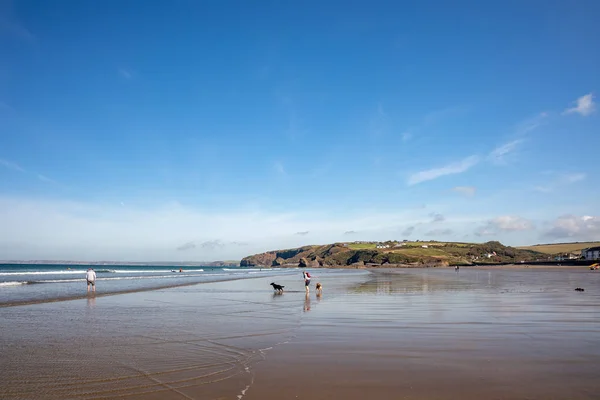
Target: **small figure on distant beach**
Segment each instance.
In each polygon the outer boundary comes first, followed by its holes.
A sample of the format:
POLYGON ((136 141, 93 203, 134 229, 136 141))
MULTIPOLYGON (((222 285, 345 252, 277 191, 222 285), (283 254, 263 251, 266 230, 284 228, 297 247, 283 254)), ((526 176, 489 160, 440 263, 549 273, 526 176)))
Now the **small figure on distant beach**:
POLYGON ((182 268, 180 268, 179 272, 181 272, 179 273, 183 272, 182 268))
POLYGON ((94 293, 96 288, 95 286, 96 274, 94 270, 90 267, 86 273, 87 289, 88 294, 90 290, 90 286, 92 286, 92 289, 94 293))
POLYGON ((311 277, 309 272, 305 271, 303 271, 303 276, 305 284, 305 288, 306 292, 309 292, 309 288, 311 277))
POLYGON ((455 266, 455 271, 458 272, 459 272, 459 266, 457 266, 459 265, 455 266))

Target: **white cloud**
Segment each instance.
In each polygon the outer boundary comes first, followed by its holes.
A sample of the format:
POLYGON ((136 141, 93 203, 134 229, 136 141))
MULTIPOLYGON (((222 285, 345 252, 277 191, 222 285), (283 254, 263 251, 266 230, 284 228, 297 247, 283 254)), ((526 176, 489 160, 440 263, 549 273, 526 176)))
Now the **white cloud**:
POLYGON ((564 111, 563 114, 577 113, 583 116, 587 116, 591 114, 595 111, 595 104, 593 99, 594 97, 592 93, 589 93, 577 99, 576 103, 578 104, 575 107, 569 108, 564 111))
POLYGON ((492 162, 498 164, 504 164, 506 161, 506 156, 515 151, 519 144, 523 143, 523 139, 517 139, 500 146, 496 148, 489 154, 488 159, 492 162))
POLYGON ((586 216, 564 215, 554 220, 548 229, 544 232, 543 236, 547 238, 558 239, 566 239, 588 241, 598 240, 600 237, 600 216, 586 216))
POLYGON ((5 159, 0 159, 0 165, 1 165, 9 169, 20 172, 25 172, 25 169, 24 169, 19 165, 18 164, 5 159))
POLYGON ((413 185, 438 178, 446 175, 459 174, 465 172, 477 164, 481 159, 477 156, 470 156, 457 162, 451 163, 442 167, 421 171, 411 175, 408 180, 408 185, 413 185))
POLYGON ((476 188, 475 187, 467 186, 456 186, 458 187, 454 187, 452 190, 456 192, 470 197, 474 196, 476 192, 476 188))
POLYGON ((498 235, 502 232, 506 232, 525 231, 534 229, 534 225, 530 220, 517 216, 506 215, 508 216, 500 216, 489 220, 482 226, 476 230, 475 234, 478 236, 494 236, 498 235))

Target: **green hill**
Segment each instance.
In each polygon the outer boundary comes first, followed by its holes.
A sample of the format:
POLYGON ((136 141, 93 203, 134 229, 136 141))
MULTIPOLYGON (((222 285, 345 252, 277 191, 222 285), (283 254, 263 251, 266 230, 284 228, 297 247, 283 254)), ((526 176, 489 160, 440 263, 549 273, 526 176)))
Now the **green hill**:
POLYGON ((371 264, 384 266, 391 265, 459 265, 483 263, 506 263, 526 261, 547 260, 547 254, 527 249, 521 249, 507 246, 495 241, 480 244, 470 243, 428 242, 394 242, 390 241, 385 243, 365 242, 341 243, 322 245, 303 246, 299 248, 282 250, 276 250, 245 257, 239 264, 244 267, 255 266, 288 266, 327 267, 371 264))
POLYGON ((539 244, 530 246, 517 247, 520 249, 532 250, 535 251, 548 254, 580 253, 583 249, 600 246, 600 242, 573 242, 571 243, 543 244, 539 244))

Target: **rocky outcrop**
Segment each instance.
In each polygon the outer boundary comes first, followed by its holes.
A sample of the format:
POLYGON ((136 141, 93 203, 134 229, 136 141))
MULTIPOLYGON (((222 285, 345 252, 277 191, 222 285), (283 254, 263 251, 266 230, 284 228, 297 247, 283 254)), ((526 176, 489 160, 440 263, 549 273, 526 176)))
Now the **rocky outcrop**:
POLYGON ((271 266, 276 259, 276 252, 266 252, 268 253, 263 253, 250 256, 245 258, 240 261, 240 266, 242 267, 267 266, 271 266))

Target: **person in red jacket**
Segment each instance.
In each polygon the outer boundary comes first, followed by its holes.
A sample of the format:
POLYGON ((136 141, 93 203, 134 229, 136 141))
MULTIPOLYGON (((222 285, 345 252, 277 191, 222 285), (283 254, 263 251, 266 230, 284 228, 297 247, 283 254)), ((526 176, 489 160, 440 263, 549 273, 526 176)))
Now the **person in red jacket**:
POLYGON ((303 271, 303 276, 305 284, 305 288, 306 292, 309 292, 309 286, 311 278, 310 273, 306 271, 303 271))

